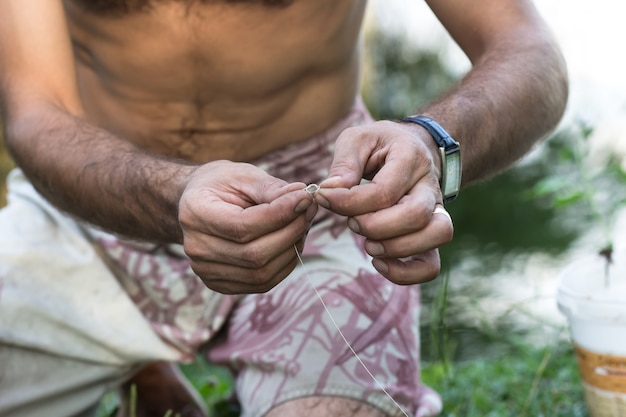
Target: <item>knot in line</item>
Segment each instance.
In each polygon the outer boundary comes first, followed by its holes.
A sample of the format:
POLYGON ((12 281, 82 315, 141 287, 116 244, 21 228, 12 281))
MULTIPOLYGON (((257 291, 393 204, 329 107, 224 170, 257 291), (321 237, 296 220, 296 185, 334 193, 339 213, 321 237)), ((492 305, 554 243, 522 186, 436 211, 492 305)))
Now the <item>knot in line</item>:
POLYGON ((313 183, 306 186, 303 190, 310 194, 312 196, 314 196, 317 191, 319 191, 320 187, 319 185, 313 183))

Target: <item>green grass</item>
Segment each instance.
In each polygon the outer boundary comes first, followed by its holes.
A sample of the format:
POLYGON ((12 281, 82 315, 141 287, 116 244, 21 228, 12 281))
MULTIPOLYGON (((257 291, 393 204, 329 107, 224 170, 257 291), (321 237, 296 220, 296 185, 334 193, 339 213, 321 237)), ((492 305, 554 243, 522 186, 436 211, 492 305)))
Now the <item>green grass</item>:
POLYGON ((587 417, 579 374, 571 345, 566 342, 560 342, 553 346, 543 348, 527 345, 515 345, 493 358, 479 358, 450 365, 446 362, 440 361, 423 364, 422 377, 425 382, 442 394, 444 402, 444 411, 441 415, 447 417, 536 417, 544 416, 557 417, 587 417))
MULTIPOLYGON (((564 337, 569 330, 558 325, 549 331, 541 343, 530 343, 538 337, 529 337, 529 329, 516 329, 511 317, 499 317, 487 325, 478 323, 475 327, 466 327, 462 319, 464 311, 473 307, 451 305, 449 284, 450 274, 445 271, 438 280, 423 289, 423 303, 430 313, 427 324, 422 327, 422 380, 441 394, 444 404, 442 417, 588 417, 581 381, 572 344, 564 337)), ((464 291, 477 291, 470 288, 464 291)))

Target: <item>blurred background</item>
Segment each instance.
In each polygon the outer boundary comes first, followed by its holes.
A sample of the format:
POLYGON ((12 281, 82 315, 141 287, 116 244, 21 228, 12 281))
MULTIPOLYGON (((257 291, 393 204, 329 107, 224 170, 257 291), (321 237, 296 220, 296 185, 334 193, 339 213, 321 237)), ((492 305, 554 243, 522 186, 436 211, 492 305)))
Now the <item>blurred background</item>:
MULTIPOLYGON (((441 250, 445 274, 449 274, 448 308, 462 308, 460 322, 497 326, 497 321, 507 321, 506 326, 529 330, 536 339, 546 341, 546 334, 560 333, 564 320, 557 310, 554 298, 560 272, 573 259, 594 254, 607 240, 621 234, 620 205, 626 196, 622 163, 626 152, 626 56, 619 48, 619 40, 626 37, 626 26, 621 21, 626 6, 606 0, 591 3, 579 0, 536 0, 536 5, 555 33, 568 63, 570 79, 570 98, 565 117, 552 135, 512 169, 496 178, 463 191, 459 199, 448 206, 455 223, 455 240, 441 250)), ((440 26, 424 2, 409 2, 401 0, 375 0, 371 3, 367 35, 371 47, 363 89, 366 101, 380 118, 397 117, 410 113, 415 99, 426 101, 444 89, 470 67, 468 60, 440 26)), ((463 343, 458 355, 470 354, 471 348, 463 343)), ((424 286, 427 292, 441 283, 424 286)))
MULTIPOLYGON (((440 278, 423 286, 422 336, 423 378, 444 394, 444 415, 455 416, 588 416, 580 390, 580 383, 570 345, 567 323, 555 304, 560 276, 570 263, 584 257, 593 257, 611 241, 617 254, 626 252, 622 236, 626 236, 623 204, 626 200, 626 77, 626 57, 619 45, 626 35, 623 19, 626 6, 609 0, 587 1, 535 0, 538 9, 550 25, 561 46, 569 67, 570 97, 565 116, 556 130, 539 146, 507 172, 463 191, 458 199, 447 206, 455 223, 455 240, 441 249, 443 268, 440 278)), ((411 112, 417 98, 420 104, 438 94, 468 69, 470 63, 441 27, 423 1, 374 0, 371 4, 366 38, 370 46, 363 88, 366 103, 381 118, 400 117, 411 112)))
MULTIPOLYGON (((455 239, 441 250, 443 269, 439 280, 423 285, 422 346, 424 361, 424 379, 444 394, 446 416, 519 416, 524 415, 587 416, 564 319, 556 308, 555 296, 561 271, 574 259, 594 255, 612 238, 618 251, 625 224, 621 208, 626 198, 623 160, 626 151, 626 56, 619 44, 626 38, 625 5, 611 0, 535 0, 538 7, 559 40, 569 66, 571 90, 567 112, 561 124, 549 138, 508 172, 463 191, 448 208, 455 222, 455 239)), ((423 1, 372 0, 369 6, 365 34, 367 55, 363 81, 364 100, 377 118, 396 118, 411 113, 414 107, 436 96, 469 69, 469 62, 443 30, 423 1)), ((220 371, 207 383, 206 363, 183 368, 205 396, 215 403, 232 388, 220 371)), ((5 150, 0 146, 0 179, 4 179, 12 164, 5 150)), ((4 183, 0 180, 0 207, 4 202, 4 183)))

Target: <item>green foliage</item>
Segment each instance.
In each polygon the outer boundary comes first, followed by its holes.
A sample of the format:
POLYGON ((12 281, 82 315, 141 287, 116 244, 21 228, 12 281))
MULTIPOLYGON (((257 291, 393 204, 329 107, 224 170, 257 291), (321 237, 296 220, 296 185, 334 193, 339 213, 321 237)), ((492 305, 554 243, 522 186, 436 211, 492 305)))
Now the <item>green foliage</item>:
POLYGON ((572 212, 583 213, 585 223, 602 227, 605 241, 600 250, 612 247, 611 234, 617 212, 626 202, 626 175, 619 162, 615 157, 609 157, 605 163, 593 165, 589 160, 590 148, 590 139, 593 133, 593 129, 581 121, 558 133, 547 142, 546 151, 548 157, 555 162, 555 167, 553 172, 539 181, 528 191, 527 196, 532 199, 543 200, 566 216, 572 212))
POLYGON ((96 413, 96 417, 112 417, 116 415, 120 402, 118 393, 114 391, 109 391, 101 400, 98 409, 96 413))
MULTIPOLYGON (((181 364, 178 366, 204 401, 209 411, 209 417, 236 417, 240 414, 238 405, 231 398, 233 394, 234 384, 232 375, 227 368, 208 363, 202 356, 198 355, 195 361, 189 364, 181 364)), ((105 395, 101 401, 95 417, 112 417, 116 416, 120 403, 118 392, 112 391, 105 395)), ((136 392, 131 388, 130 396, 131 402, 129 411, 132 417, 135 412, 136 392)), ((173 416, 168 413, 162 417, 177 417, 175 414, 173 416)))
POLYGON ((183 373, 190 381, 204 400, 212 416, 221 417, 234 417, 239 415, 239 410, 237 404, 229 400, 233 394, 234 383, 231 372, 225 367, 213 365, 206 361, 202 356, 198 356, 194 362, 190 364, 183 364, 179 366, 183 373))
POLYGON ((572 348, 566 341, 547 348, 540 348, 529 345, 513 345, 506 351, 502 351, 498 356, 489 358, 478 358, 471 361, 456 363, 451 373, 446 369, 447 365, 440 361, 425 363, 422 370, 422 379, 429 385, 441 393, 444 401, 444 411, 441 415, 447 417, 505 417, 512 416, 588 417, 584 401, 581 382, 572 348))
MULTIPOLYGON (((446 270, 438 280, 423 286, 424 303, 429 313, 427 325, 422 329, 422 380, 441 394, 444 404, 443 417, 589 417, 584 398, 581 381, 572 345, 561 337, 566 328, 557 327, 553 342, 543 340, 539 345, 530 343, 526 331, 516 329, 513 318, 506 312, 497 317, 486 317, 484 322, 472 324, 463 319, 464 312, 473 309, 472 304, 457 305, 449 299, 450 272, 446 270)), ((486 294, 478 295, 475 286, 465 291, 482 299, 486 294)), ((510 312, 518 308, 512 304, 510 312)))
POLYGON ((417 108, 445 91, 457 78, 442 62, 437 52, 425 51, 412 47, 410 42, 395 35, 391 35, 374 28, 368 37, 367 82, 363 85, 362 92, 364 100, 375 119, 397 119, 413 113, 417 108))

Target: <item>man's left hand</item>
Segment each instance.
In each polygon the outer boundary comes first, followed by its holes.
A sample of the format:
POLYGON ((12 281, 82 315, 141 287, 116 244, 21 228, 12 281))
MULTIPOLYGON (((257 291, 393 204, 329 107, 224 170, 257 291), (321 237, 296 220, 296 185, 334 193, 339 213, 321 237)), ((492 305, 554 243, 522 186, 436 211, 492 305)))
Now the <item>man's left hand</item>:
POLYGON ((436 278, 440 270, 440 262, 438 248, 452 239, 453 231, 452 221, 443 208, 438 176, 438 166, 436 145, 428 133, 390 121, 380 121, 375 123, 346 129, 337 140, 328 179, 320 184, 321 188, 315 196, 318 203, 336 213, 347 216, 350 229, 366 238, 365 249, 373 258, 373 266, 390 281, 405 285, 425 282, 436 278))

